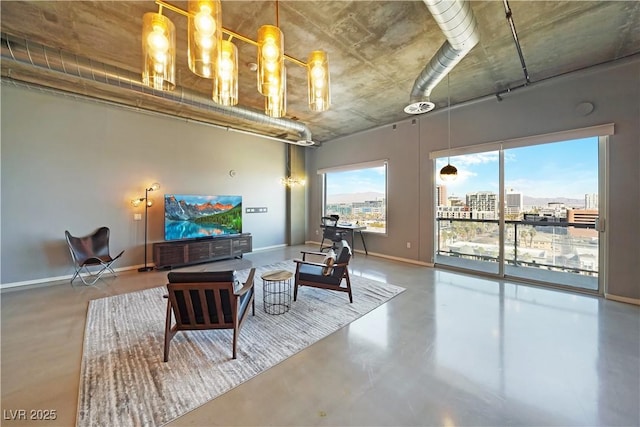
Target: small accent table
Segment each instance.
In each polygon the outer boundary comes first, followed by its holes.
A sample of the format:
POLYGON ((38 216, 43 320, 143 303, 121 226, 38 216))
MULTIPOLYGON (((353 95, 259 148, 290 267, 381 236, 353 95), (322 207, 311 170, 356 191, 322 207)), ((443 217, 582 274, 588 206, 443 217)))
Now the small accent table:
POLYGON ((267 272, 261 275, 263 282, 263 301, 264 311, 268 314, 278 315, 286 313, 290 309, 291 303, 291 279, 294 273, 284 270, 276 270, 267 272))

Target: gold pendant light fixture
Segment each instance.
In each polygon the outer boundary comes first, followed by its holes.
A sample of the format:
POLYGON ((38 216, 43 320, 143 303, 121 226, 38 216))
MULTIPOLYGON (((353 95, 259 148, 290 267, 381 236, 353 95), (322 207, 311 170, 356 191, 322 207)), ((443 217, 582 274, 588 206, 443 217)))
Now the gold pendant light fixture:
POLYGON ((330 93, 329 88, 330 86, 328 62, 326 52, 322 51, 314 51, 309 54, 308 61, 308 90, 309 108, 313 111, 325 111, 330 106, 330 93))
POLYGON ((286 69, 284 65, 284 38, 282 33, 278 26, 264 25, 258 29, 258 57, 257 80, 258 89, 265 97, 265 114, 274 117, 283 117, 286 113, 286 69))
POLYGON ((283 66, 281 72, 279 80, 277 84, 270 84, 268 91, 265 95, 265 114, 266 114, 272 117, 282 117, 286 115, 286 67, 283 66))
POLYGON ((258 37, 257 41, 258 47, 258 61, 257 78, 258 90, 265 96, 272 92, 274 89, 279 90, 282 71, 284 64, 283 50, 284 44, 284 38, 282 32, 277 26, 268 25, 264 25, 258 29, 258 37))
POLYGON ((265 98, 265 114, 274 117, 282 117, 286 115, 287 104, 286 97, 286 77, 287 69, 284 64, 285 59, 307 69, 309 106, 312 111, 320 112, 328 110, 330 106, 330 85, 327 53, 319 49, 310 53, 307 64, 284 53, 284 36, 279 27, 279 8, 276 0, 276 25, 264 25, 259 28, 256 41, 223 27, 220 0, 189 0, 186 11, 161 0, 155 0, 159 8, 158 13, 146 13, 143 18, 143 65, 142 80, 145 85, 158 90, 173 90, 175 86, 175 59, 176 53, 175 28, 172 22, 162 14, 163 7, 188 18, 188 61, 189 69, 198 76, 212 80, 212 99, 220 105, 229 106, 238 105, 238 55, 237 48, 232 42, 233 37, 258 47, 257 64, 257 89, 265 98), (223 33, 229 36, 228 40, 223 40, 223 33))
POLYGON ((447 74, 448 107, 447 111, 448 115, 448 161, 447 165, 443 167, 440 171, 440 178, 444 181, 448 182, 453 181, 457 178, 457 167, 450 165, 450 158, 451 146, 450 142, 451 138, 451 112, 450 91, 449 74, 447 74))
POLYGON ((220 0, 197 0, 199 1, 188 1, 188 62, 189 68, 194 74, 209 79, 213 78, 218 66, 219 52, 222 39, 221 10, 220 0))
POLYGON ((142 70, 142 83, 154 89, 161 90, 173 90, 175 87, 175 63, 176 45, 175 26, 170 20, 161 14, 162 10, 161 7, 159 13, 144 13, 143 18, 142 41, 143 67, 142 70))
POLYGON ((238 104, 238 73, 237 48, 232 42, 225 40, 221 40, 221 51, 218 66, 218 71, 214 79, 213 94, 213 100, 220 105, 231 106, 238 104))

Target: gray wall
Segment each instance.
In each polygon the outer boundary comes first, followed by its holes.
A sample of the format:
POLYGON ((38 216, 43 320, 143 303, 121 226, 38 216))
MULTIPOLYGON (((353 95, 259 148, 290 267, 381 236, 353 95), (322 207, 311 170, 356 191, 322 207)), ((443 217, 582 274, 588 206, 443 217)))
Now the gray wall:
MULTIPOLYGON (((615 134, 610 139, 608 179, 609 214, 607 219, 608 247, 608 274, 605 278, 607 294, 640 300, 640 264, 638 257, 640 246, 640 56, 632 59, 538 83, 505 95, 502 103, 492 97, 452 108, 451 146, 458 147, 580 128, 615 122, 615 134), (595 112, 585 117, 575 112, 576 105, 584 100, 595 104, 595 112)), ((307 241, 318 241, 317 232, 321 214, 321 180, 316 169, 388 158, 389 162, 388 173, 388 236, 366 235, 368 251, 392 257, 398 257, 429 264, 433 258, 433 168, 429 152, 447 148, 447 117, 445 108, 420 116, 413 124, 411 119, 396 124, 396 129, 388 126, 328 142, 316 149, 310 149, 307 162, 310 179, 307 241), (412 249, 405 248, 408 241, 412 242, 412 249)))
POLYGON ((64 236, 66 228, 74 235, 86 235, 103 224, 111 228, 111 252, 126 251, 116 267, 137 266, 143 264, 144 221, 133 221, 134 213, 144 213, 144 207, 132 208, 130 200, 144 195, 144 187, 158 181, 162 187, 156 194, 150 193, 156 204, 149 211, 149 261, 151 261, 151 242, 163 241, 163 197, 165 193, 214 194, 238 194, 243 196, 244 207, 265 206, 270 210, 265 214, 243 214, 243 230, 252 233, 254 249, 286 244, 286 192, 280 181, 286 172, 285 153, 287 144, 254 136, 220 130, 213 127, 174 119, 7 85, 2 85, 1 168, 1 281, 3 285, 44 280, 68 275, 73 272, 64 236), (235 178, 230 176, 229 170, 236 170, 235 178))

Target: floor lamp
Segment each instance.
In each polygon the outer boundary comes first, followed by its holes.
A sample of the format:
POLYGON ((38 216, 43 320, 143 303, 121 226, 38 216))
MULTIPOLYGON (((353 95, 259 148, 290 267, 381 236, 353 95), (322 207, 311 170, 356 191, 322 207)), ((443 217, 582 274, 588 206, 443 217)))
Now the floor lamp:
POLYGON ((152 271, 153 267, 147 265, 147 242, 148 220, 148 208, 153 205, 153 200, 148 198, 148 193, 153 191, 157 191, 160 187, 160 183, 153 183, 149 188, 145 188, 145 194, 144 198, 140 198, 132 200, 133 207, 139 206, 143 201, 145 204, 144 231, 144 266, 138 269, 139 272, 145 272, 152 271))

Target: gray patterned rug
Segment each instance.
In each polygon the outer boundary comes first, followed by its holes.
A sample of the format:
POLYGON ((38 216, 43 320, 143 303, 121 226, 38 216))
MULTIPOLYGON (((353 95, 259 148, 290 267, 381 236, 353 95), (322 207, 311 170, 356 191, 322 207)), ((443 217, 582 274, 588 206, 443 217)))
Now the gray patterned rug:
MULTIPOLYGON (((248 315, 239 336, 237 360, 231 359, 232 330, 179 332, 172 340, 169 362, 163 363, 163 347, 166 306, 166 286, 90 301, 85 332, 76 426, 157 426, 165 424, 239 385, 362 316, 402 292, 404 288, 360 277, 352 277, 353 304, 348 303, 348 294, 307 287, 300 288, 297 302, 293 303, 289 312, 275 316, 264 313, 262 305, 263 300, 261 274, 269 270, 284 269, 294 271, 295 264, 289 261, 256 268, 256 316, 248 315)), ((249 270, 238 271, 238 278, 244 282, 249 270)))

